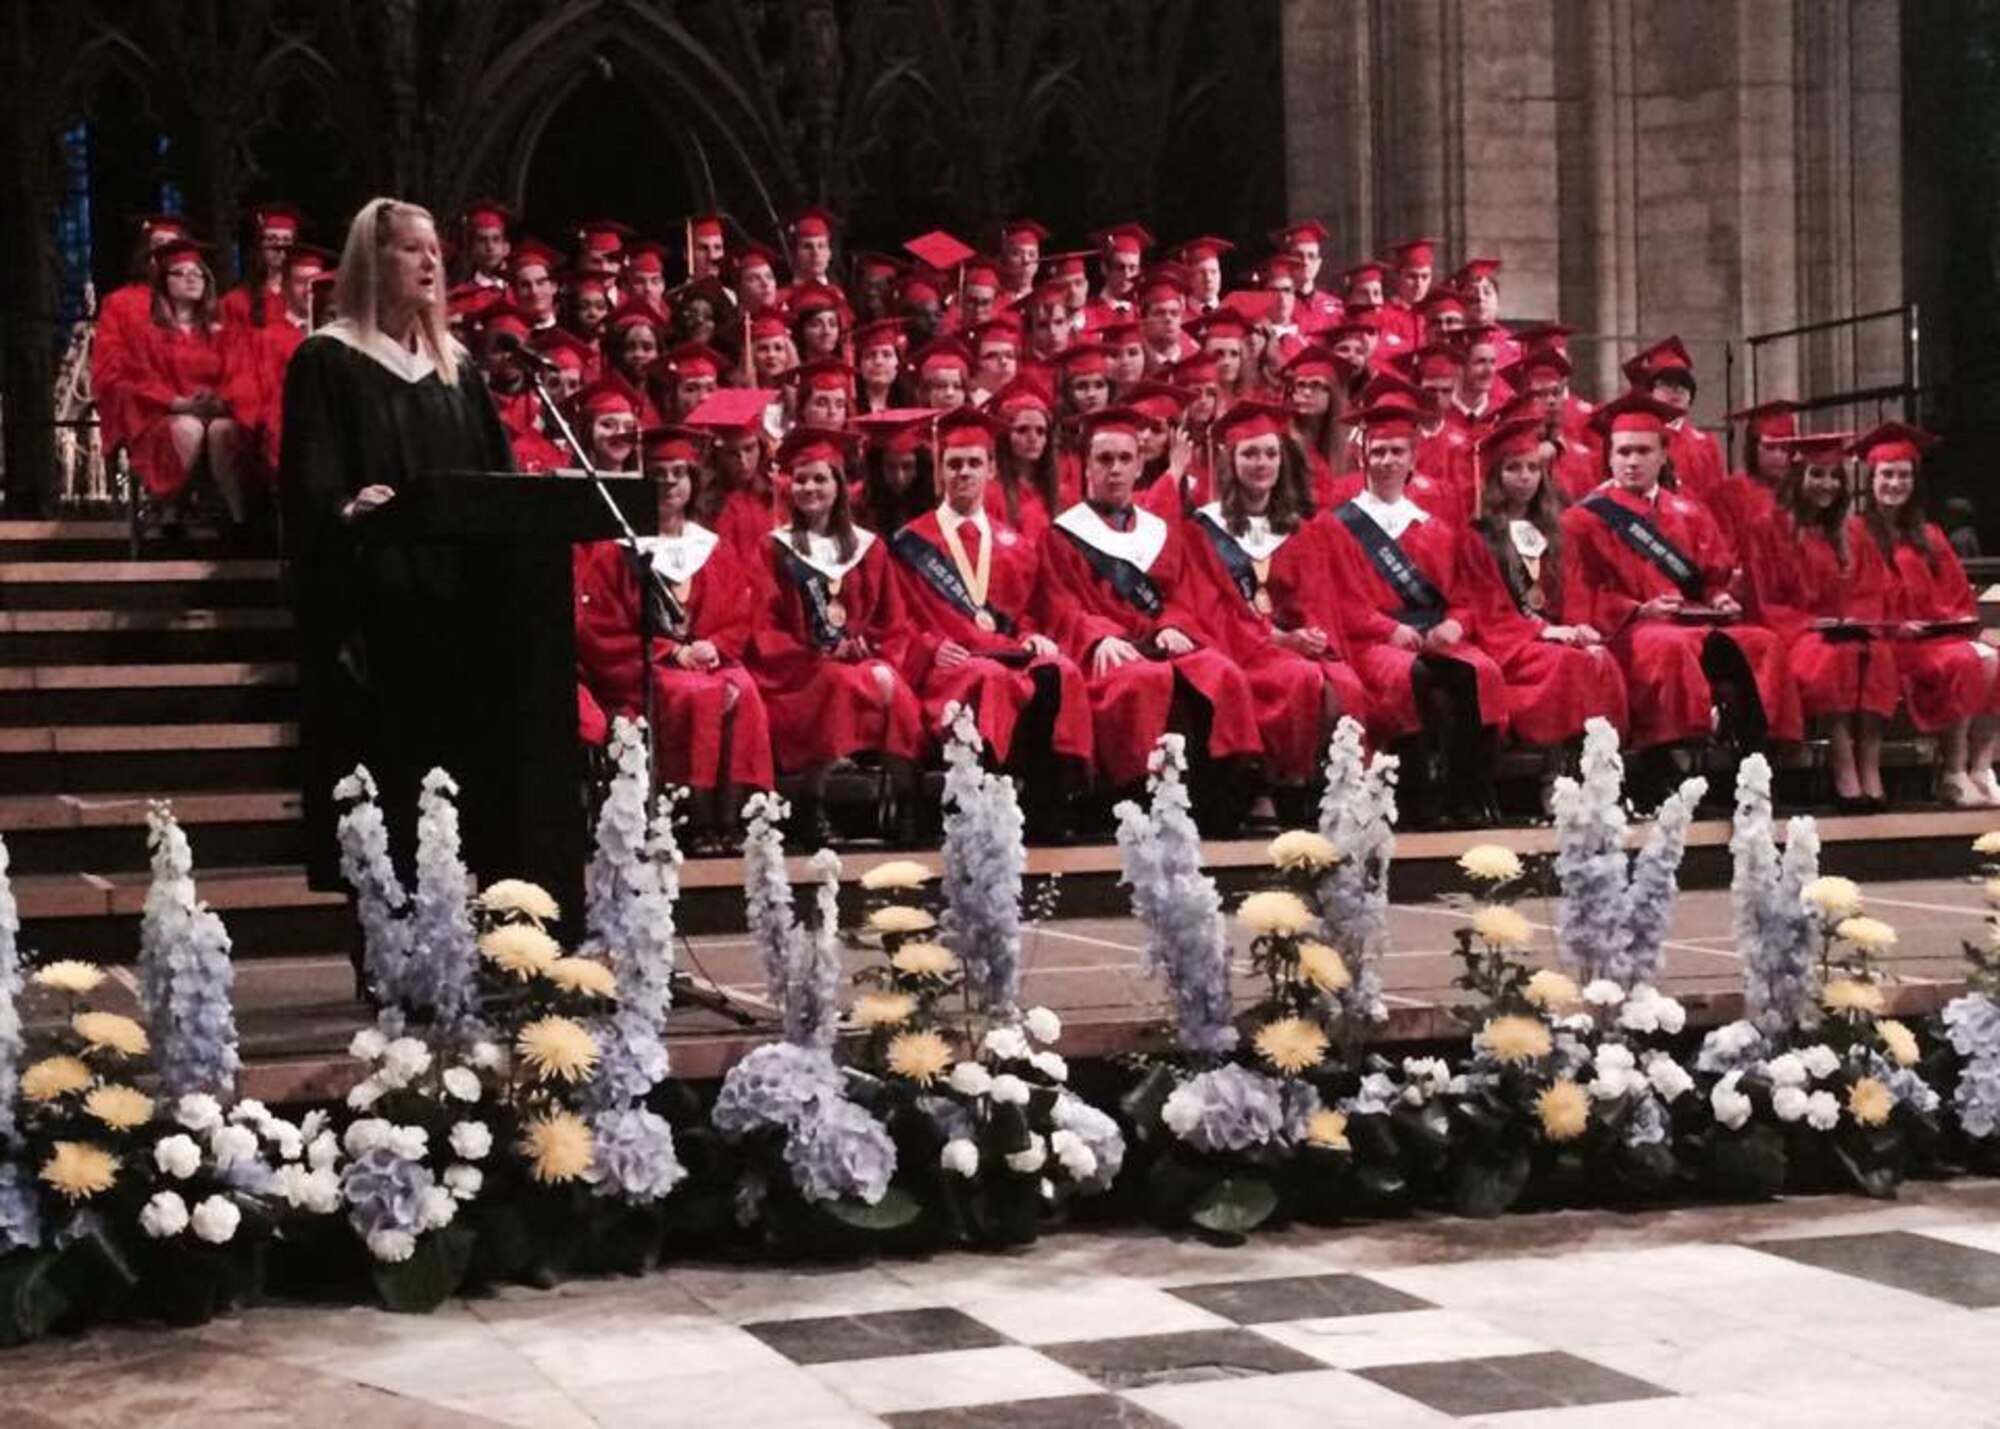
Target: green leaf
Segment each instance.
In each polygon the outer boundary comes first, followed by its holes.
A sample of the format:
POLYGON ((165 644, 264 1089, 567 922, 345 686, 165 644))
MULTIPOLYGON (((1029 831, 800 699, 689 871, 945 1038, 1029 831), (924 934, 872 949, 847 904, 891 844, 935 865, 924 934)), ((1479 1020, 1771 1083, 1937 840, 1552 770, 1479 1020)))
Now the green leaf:
POLYGON ((1831 1145, 1834 1158, 1846 1176, 1861 1194, 1877 1199, 1895 1199, 1901 1180, 1900 1171, 1893 1162, 1877 1163, 1864 1165, 1838 1140, 1832 1140, 1831 1145))
POLYGON ((1717 1131, 1710 1145, 1709 1171, 1716 1188, 1728 1196, 1768 1198, 1780 1193, 1785 1185, 1788 1159, 1784 1139, 1778 1129, 1767 1124, 1758 1124, 1743 1132, 1717 1131))
POLYGON ((20 1345, 42 1337, 71 1306, 71 1299, 50 1273, 57 1257, 49 1251, 29 1251, 0 1256, 0 1346, 20 1345))
POLYGON ((871 1204, 851 1198, 817 1203, 820 1208, 836 1220, 858 1229, 873 1231, 886 1231, 898 1229, 914 1222, 922 1212, 922 1205, 908 1190, 892 1185, 879 1202, 871 1204))
POLYGON ((1222 1236, 1241 1237, 1267 1220, 1277 1208, 1279 1198, 1271 1185, 1262 1178, 1250 1176, 1225 1176, 1196 1197, 1190 1209, 1189 1218, 1198 1227, 1222 1236))
POLYGON ((1526 1148, 1516 1148, 1492 1158, 1468 1159, 1459 1166, 1453 1179, 1452 1202, 1457 1213, 1470 1217, 1493 1217, 1504 1213, 1514 1204, 1525 1187, 1531 1170, 1531 1161, 1526 1148))
POLYGON ((454 1226, 420 1235, 411 1258, 399 1263, 377 1262, 372 1272, 378 1294, 385 1308, 395 1313, 432 1313, 458 1290, 471 1257, 475 1236, 469 1229, 454 1226))
POLYGON ((1161 1111, 1175 1084, 1175 1070, 1163 1064, 1157 1064, 1148 1069, 1142 1080, 1121 1099, 1121 1108, 1137 1139, 1144 1141, 1152 1140, 1158 1133, 1161 1111))

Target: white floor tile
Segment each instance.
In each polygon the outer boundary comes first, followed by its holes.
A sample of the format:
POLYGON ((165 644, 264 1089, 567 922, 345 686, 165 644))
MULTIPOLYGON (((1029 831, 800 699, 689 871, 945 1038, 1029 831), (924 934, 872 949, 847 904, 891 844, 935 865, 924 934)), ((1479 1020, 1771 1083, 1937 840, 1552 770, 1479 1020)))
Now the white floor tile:
POLYGON ((1122 1396, 1186 1429, 1215 1429, 1219 1426, 1241 1426, 1246 1429, 1323 1429, 1346 1424, 1367 1425, 1371 1429, 1422 1429, 1461 1422, 1371 1382, 1337 1370, 1329 1370, 1155 1387, 1125 1391, 1122 1396))
POLYGON ((1072 1341, 1231 1328, 1234 1323, 1159 1289, 1139 1283, 1096 1280, 1071 1283, 1060 1288, 1001 1292, 962 1301, 961 1309, 1013 1339, 1030 1344, 1052 1344, 1072 1341))
POLYGON ((1354 1368, 1537 1353, 1550 1346, 1497 1328, 1472 1315, 1447 1310, 1423 1310, 1406 1312, 1334 1317, 1257 1325, 1255 1331, 1337 1368, 1354 1368))
POLYGON ((817 1381, 854 1404, 876 1413, 945 1408, 1099 1392, 1096 1383, 1026 1347, 1010 1346, 841 1362, 812 1366, 808 1371, 817 1381))

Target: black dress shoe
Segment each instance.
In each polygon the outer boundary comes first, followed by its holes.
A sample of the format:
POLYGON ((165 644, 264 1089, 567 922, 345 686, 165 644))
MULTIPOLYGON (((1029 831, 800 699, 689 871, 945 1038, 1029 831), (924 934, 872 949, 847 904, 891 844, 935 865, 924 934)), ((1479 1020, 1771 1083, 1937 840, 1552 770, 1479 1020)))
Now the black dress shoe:
POLYGON ((1869 814, 1875 812, 1874 801, 1867 796, 1862 795, 1852 796, 1836 795, 1833 802, 1835 812, 1840 815, 1852 816, 1869 814))

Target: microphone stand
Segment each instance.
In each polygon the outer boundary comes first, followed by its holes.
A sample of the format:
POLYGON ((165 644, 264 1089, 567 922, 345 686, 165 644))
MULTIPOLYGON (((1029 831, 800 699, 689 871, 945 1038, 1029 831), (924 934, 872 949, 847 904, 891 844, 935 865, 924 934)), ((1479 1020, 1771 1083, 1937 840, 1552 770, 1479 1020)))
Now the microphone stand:
MULTIPOLYGON (((654 677, 654 604, 656 597, 664 610, 671 594, 664 576, 656 569, 640 544, 640 539, 547 386, 536 355, 524 348, 514 354, 523 361, 543 411, 609 512, 619 533, 616 539, 624 551, 641 588, 639 621, 640 653, 646 733, 644 755, 649 805, 657 782, 653 743, 657 728, 657 700, 654 677)), ((670 973, 670 996, 674 1002, 688 1002, 718 1013, 740 1026, 754 1026, 759 1019, 712 982, 702 983, 676 969, 670 973)))

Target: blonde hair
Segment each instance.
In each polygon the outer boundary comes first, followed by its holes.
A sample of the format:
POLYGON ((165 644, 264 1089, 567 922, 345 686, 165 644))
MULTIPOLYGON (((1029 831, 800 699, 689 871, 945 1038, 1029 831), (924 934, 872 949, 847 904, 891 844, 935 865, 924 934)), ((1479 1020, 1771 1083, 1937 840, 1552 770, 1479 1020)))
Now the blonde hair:
MULTIPOLYGON (((341 255, 333 300, 339 315, 365 339, 380 335, 381 253, 392 241, 396 219, 421 219, 436 224, 432 214, 422 206, 387 197, 378 197, 367 202, 352 219, 341 255)), ((425 346, 443 384, 456 386, 461 351, 449 331, 445 286, 441 280, 435 287, 431 301, 418 318, 419 341, 425 346)))

